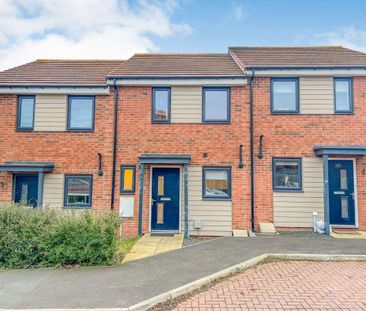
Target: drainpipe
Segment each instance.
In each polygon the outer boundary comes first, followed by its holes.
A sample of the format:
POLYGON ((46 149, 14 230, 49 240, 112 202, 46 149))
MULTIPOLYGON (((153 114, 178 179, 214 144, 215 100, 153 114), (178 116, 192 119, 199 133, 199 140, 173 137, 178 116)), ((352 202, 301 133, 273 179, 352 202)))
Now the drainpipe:
POLYGON ((254 233, 255 230, 255 201, 254 196, 255 192, 254 171, 254 117, 253 96, 253 86, 255 73, 253 69, 251 76, 250 77, 250 103, 249 101, 250 109, 250 167, 251 173, 250 171, 251 181, 251 228, 254 233))
POLYGON ((114 210, 114 206, 115 186, 115 178, 116 172, 115 174, 116 167, 117 147, 117 135, 118 115, 118 96, 119 96, 118 92, 118 88, 116 83, 116 79, 114 79, 114 85, 113 83, 114 89, 114 122, 113 143, 113 153, 112 174, 112 179, 111 200, 111 210, 114 210))

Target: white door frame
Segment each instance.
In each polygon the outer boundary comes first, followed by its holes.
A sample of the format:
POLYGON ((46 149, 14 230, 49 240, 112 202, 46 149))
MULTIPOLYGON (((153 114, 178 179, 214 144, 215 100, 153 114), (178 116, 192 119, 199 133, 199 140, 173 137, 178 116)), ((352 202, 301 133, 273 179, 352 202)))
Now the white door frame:
POLYGON ((178 232, 181 233, 181 218, 182 210, 181 212, 182 201, 183 197, 182 196, 184 190, 182 190, 182 166, 176 165, 151 165, 150 168, 150 175, 149 196, 149 227, 148 232, 151 232, 151 222, 152 202, 152 176, 153 168, 178 168, 179 170, 179 220, 179 225, 178 232))
MULTIPOLYGON (((358 196, 357 177, 356 163, 357 164, 356 158, 347 158, 337 157, 335 158, 331 157, 333 158, 328 158, 328 163, 329 161, 340 160, 349 160, 353 162, 353 168, 354 188, 354 193, 355 197, 354 201, 355 215, 355 225, 344 225, 330 224, 330 226, 337 228, 357 228, 359 227, 358 208, 358 196)), ((330 216, 329 214, 329 218, 330 220, 330 216)), ((328 195, 329 197, 329 192, 328 195)))

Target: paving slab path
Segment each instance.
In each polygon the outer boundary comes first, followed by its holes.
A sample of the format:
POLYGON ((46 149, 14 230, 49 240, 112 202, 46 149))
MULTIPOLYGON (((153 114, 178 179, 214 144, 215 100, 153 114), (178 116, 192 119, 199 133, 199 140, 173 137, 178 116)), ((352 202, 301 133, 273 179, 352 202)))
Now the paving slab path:
POLYGON ((366 255, 366 240, 358 239, 337 239, 326 237, 313 238, 303 237, 275 236, 271 237, 241 238, 222 238, 210 241, 135 261, 132 261, 120 266, 108 267, 64 269, 13 270, 0 272, 0 308, 21 309, 31 308, 35 309, 42 308, 116 308, 127 307, 206 276, 264 253, 286 253, 297 254, 301 253, 318 254, 355 254, 366 255))
POLYGON ((123 260, 123 263, 144 258, 166 252, 182 248, 183 240, 183 234, 178 234, 171 236, 153 236, 149 234, 145 234, 141 239, 139 239, 133 247, 131 251, 127 254, 123 260))

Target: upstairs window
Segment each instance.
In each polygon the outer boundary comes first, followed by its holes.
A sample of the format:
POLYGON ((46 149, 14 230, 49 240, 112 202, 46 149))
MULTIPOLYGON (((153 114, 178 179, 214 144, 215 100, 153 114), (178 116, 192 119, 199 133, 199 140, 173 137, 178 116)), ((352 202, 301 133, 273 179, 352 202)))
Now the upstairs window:
POLYGON ((231 199, 231 167, 203 167, 203 198, 214 199, 231 199))
POLYGON ((298 83, 298 78, 271 78, 271 112, 274 113, 286 114, 287 113, 299 113, 299 106, 298 83))
POLYGON ((34 128, 34 120, 35 100, 35 96, 30 96, 26 95, 28 96, 19 96, 18 99, 18 108, 17 129, 19 130, 27 131, 35 129, 34 128))
POLYGON ((202 122, 220 123, 230 123, 230 88, 205 87, 203 90, 203 117, 202 122))
POLYGON ((69 96, 68 109, 68 130, 77 131, 94 131, 94 121, 95 101, 95 97, 91 96, 69 96))
POLYGON ((170 121, 170 111, 171 101, 170 88, 164 87, 154 87, 152 91, 152 121, 155 123, 169 123, 170 121))
POLYGON ((64 203, 65 207, 84 208, 90 208, 92 199, 92 175, 65 175, 65 192, 64 203))
POLYGON ((273 161, 273 190, 285 190, 287 191, 300 190, 302 189, 301 164, 301 159, 289 158, 282 159, 280 158, 274 158, 273 161))
POLYGON ((353 112, 352 93, 352 79, 350 78, 334 78, 334 86, 335 108, 335 112, 338 113, 351 113, 353 112))

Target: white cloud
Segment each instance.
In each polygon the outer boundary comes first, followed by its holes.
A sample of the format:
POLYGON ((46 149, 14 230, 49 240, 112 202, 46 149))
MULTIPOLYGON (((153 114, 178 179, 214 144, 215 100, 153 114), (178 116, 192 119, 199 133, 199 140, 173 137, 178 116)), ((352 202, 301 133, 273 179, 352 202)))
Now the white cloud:
POLYGON ((4 69, 40 58, 108 58, 119 59, 131 57, 132 53, 154 51, 158 50, 150 36, 164 37, 179 34, 189 34, 192 30, 189 25, 172 23, 171 16, 178 5, 177 0, 155 1, 142 0, 138 1, 117 0, 5 0, 0 0, 0 69, 4 69))
POLYGON ((354 27, 348 27, 344 28, 334 31, 318 34, 315 35, 315 39, 316 43, 320 44, 331 45, 341 45, 348 48, 353 49, 360 51, 366 52, 366 31, 364 30, 355 29, 354 27))
POLYGON ((246 11, 243 5, 241 4, 234 4, 233 7, 233 12, 232 17, 233 19, 238 21, 243 19, 246 15, 246 11))

